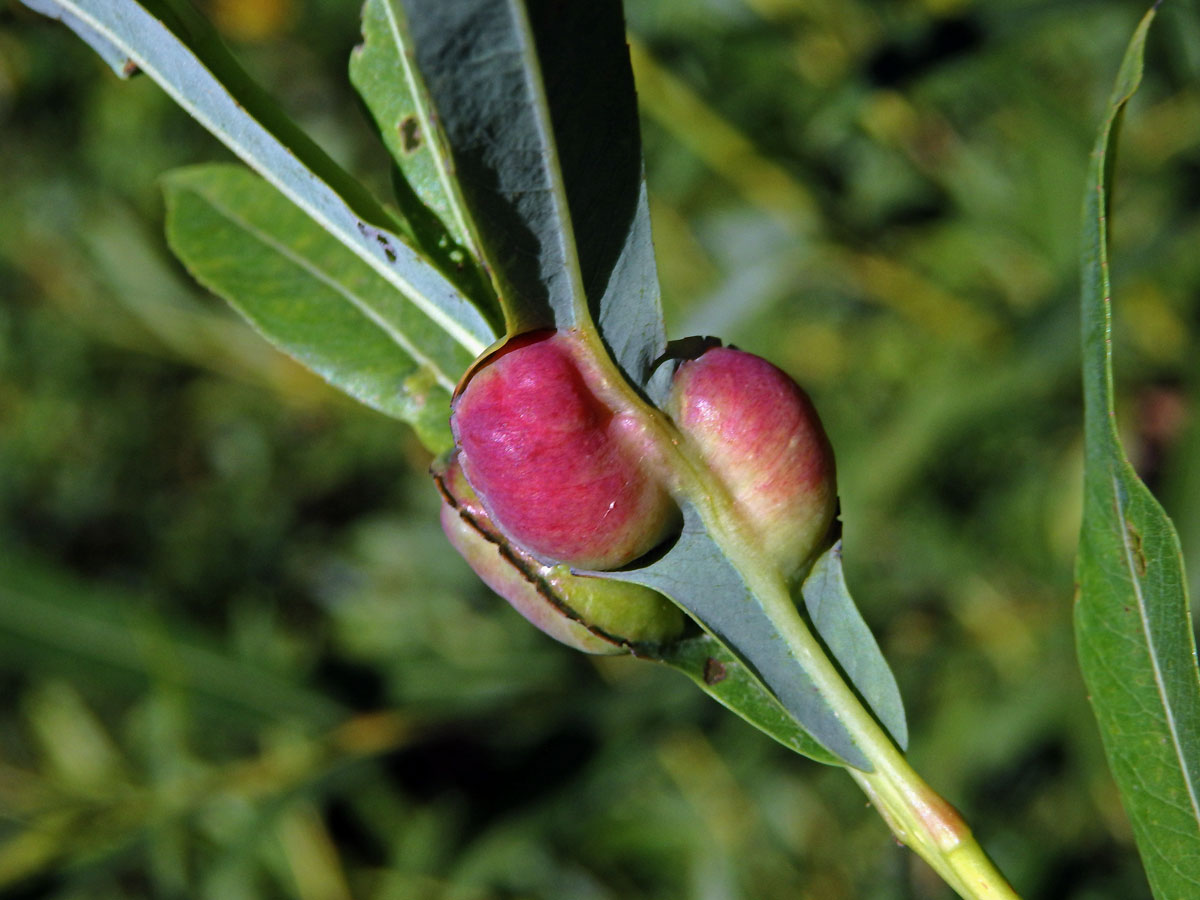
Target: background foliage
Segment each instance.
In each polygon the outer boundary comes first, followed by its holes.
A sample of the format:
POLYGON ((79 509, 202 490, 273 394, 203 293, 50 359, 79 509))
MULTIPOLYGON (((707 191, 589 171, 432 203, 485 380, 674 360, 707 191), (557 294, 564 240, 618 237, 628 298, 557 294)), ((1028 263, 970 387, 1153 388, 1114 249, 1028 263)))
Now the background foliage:
MULTIPOLYGON (((716 707, 676 675, 628 660, 592 660, 550 643, 479 586, 441 538, 420 445, 392 421, 350 402, 276 354, 184 275, 164 247, 159 174, 175 165, 229 157, 146 79, 122 84, 67 30, 8 4, 0 21, 0 897, 419 898, 941 898, 947 890, 891 838, 844 775, 793 756, 716 707)), ((838 450, 848 578, 908 701, 914 766, 960 808, 1025 898, 1148 898, 1071 649, 1071 566, 1078 526, 1081 457, 1076 314, 1079 204, 1099 111, 1142 4, 1127 2, 628 0, 654 222, 670 334, 717 333, 784 366, 810 388, 838 450)), ((1200 596, 1200 418, 1195 409, 1200 301, 1200 19, 1187 3, 1168 4, 1147 48, 1147 80, 1126 121, 1115 200, 1114 263, 1120 416, 1134 461, 1176 521, 1200 596)), ((344 75, 358 31, 356 5, 332 0, 212 0, 204 5, 250 68, 332 155, 387 195, 387 164, 344 75)))

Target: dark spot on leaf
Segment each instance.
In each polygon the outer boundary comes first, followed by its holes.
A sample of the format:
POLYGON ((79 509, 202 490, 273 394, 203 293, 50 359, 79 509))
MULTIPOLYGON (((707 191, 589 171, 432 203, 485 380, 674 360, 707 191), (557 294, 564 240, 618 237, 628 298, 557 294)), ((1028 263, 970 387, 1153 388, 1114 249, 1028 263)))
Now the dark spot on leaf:
POLYGON ((1138 575, 1144 577, 1147 571, 1147 562, 1146 557, 1143 551, 1142 540, 1140 534, 1131 523, 1127 523, 1126 528, 1128 536, 1136 570, 1138 575))
POLYGON ((139 72, 139 66, 132 60, 127 60, 122 67, 122 77, 127 78, 131 77, 139 72))
POLYGON ((388 239, 383 234, 377 234, 376 239, 383 249, 387 258, 390 263, 395 263, 397 256, 388 239))
POLYGON ((711 686, 720 682, 726 678, 727 672, 725 664, 714 658, 710 657, 705 663, 703 676, 705 683, 711 686))
POLYGON ((401 140, 401 149, 406 154, 411 154, 421 147, 422 139, 419 122, 414 115, 410 115, 401 120, 398 128, 401 140))

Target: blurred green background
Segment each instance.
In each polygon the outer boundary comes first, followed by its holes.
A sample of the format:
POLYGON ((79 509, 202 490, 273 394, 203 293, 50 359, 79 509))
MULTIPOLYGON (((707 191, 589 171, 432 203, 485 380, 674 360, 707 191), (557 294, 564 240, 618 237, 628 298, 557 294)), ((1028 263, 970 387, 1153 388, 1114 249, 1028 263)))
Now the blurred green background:
MULTIPOLYGON (((894 900, 951 896, 924 865, 899 847, 846 775, 788 754, 667 671, 628 659, 593 660, 551 643, 480 586, 441 538, 425 454, 406 429, 345 399, 273 351, 183 273, 164 247, 158 175, 176 165, 230 156, 145 78, 122 83, 71 33, 9 1, 0 4, 0 898, 108 898, 492 900, 894 900)), ((838 450, 849 581, 897 674, 908 705, 914 766, 963 813, 1026 900, 1140 900, 1148 895, 1075 667, 1070 618, 1081 460, 1077 328, 1078 219, 1088 153, 1122 50, 1145 4, 1112 0, 632 0, 627 4, 669 333, 717 333, 784 366, 810 388, 838 450)), ((1115 198, 1114 259, 1120 416, 1132 456, 1179 526, 1195 590, 1200 569, 1200 17, 1189 2, 1168 2, 1150 37, 1147 81, 1129 113, 1115 198)), ((385 194, 388 165, 344 77, 359 17, 351 0, 208 0, 203 4, 251 70, 335 157, 385 194)))

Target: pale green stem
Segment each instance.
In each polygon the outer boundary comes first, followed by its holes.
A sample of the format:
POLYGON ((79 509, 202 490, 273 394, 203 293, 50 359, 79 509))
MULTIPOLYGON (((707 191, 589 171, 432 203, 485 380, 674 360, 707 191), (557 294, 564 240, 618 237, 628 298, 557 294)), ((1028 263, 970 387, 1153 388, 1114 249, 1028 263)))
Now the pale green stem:
MULTIPOLYGON (((755 566, 753 557, 744 557, 745 545, 735 535, 731 541, 721 543, 731 556, 741 571, 749 586, 768 608, 773 622, 826 701, 835 711, 875 770, 866 772, 847 766, 847 771, 858 782, 900 842, 921 856, 965 900, 1020 900, 1017 894, 994 866, 956 810, 921 779, 838 672, 798 612, 791 595, 782 580, 771 569, 755 566)), ((714 521, 710 526, 724 536, 720 523, 714 521)))
POLYGON ((791 649, 805 660, 807 670, 874 767, 872 773, 846 767, 900 841, 922 857, 965 900, 1020 900, 1016 893, 992 863, 959 813, 918 775, 840 677, 788 600, 794 614, 784 621, 777 620, 791 649))

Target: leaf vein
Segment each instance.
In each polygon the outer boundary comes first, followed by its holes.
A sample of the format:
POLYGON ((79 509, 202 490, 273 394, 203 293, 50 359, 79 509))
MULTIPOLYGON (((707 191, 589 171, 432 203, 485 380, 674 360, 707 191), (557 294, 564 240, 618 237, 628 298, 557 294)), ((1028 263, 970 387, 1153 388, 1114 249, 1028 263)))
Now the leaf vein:
MULTIPOLYGON (((76 0, 58 0, 112 44, 120 48, 178 104, 296 205, 382 276, 474 356, 483 351, 486 342, 427 296, 392 265, 370 251, 349 234, 346 218, 352 214, 341 198, 257 120, 250 117, 235 97, 227 93, 212 97, 216 107, 194 102, 179 84, 191 84, 197 80, 216 82, 216 78, 206 65, 171 34, 170 44, 183 47, 184 53, 169 58, 145 53, 145 48, 157 46, 151 40, 138 47, 117 30, 112 21, 76 0), (315 196, 311 199, 291 186, 267 160, 272 154, 278 155, 281 150, 302 179, 308 182, 315 196), (214 108, 231 106, 237 107, 253 127, 238 133, 224 126, 213 113, 214 108), (176 69, 169 74, 164 70, 169 62, 176 69)), ((134 6, 138 14, 150 20, 130 18, 123 24, 132 29, 156 28, 168 33, 165 25, 140 7, 134 6)), ((401 243, 398 250, 407 256, 406 263, 421 268, 424 277, 443 281, 441 274, 422 262, 408 245, 401 243)), ((449 292, 455 293, 447 281, 443 286, 449 292)), ((110 15, 119 17, 120 12, 110 10, 110 15)), ((157 44, 168 44, 161 38, 157 44)))
MULTIPOLYGON (((1179 766, 1181 776, 1190 802, 1193 818, 1200 823, 1200 800, 1197 796, 1196 788, 1189 776, 1189 768, 1174 710, 1159 662, 1152 628, 1148 618, 1147 602, 1143 593, 1141 580, 1137 574, 1137 563, 1127 527, 1122 527, 1120 531, 1126 571, 1128 571, 1138 610, 1146 643, 1150 650, 1149 656, 1157 690, 1165 715, 1165 722, 1179 766)), ((1126 506, 1118 473, 1112 474, 1114 499, 1121 524, 1126 523, 1125 512, 1126 506)))
POLYGON ((352 305, 366 318, 379 328, 417 363, 432 372, 440 385, 452 393, 455 387, 455 380, 449 377, 435 361, 425 354, 400 330, 395 327, 374 309, 369 302, 361 298, 331 275, 224 204, 212 197, 200 194, 203 199, 217 212, 264 245, 323 284, 352 305))

